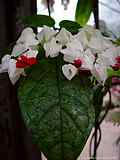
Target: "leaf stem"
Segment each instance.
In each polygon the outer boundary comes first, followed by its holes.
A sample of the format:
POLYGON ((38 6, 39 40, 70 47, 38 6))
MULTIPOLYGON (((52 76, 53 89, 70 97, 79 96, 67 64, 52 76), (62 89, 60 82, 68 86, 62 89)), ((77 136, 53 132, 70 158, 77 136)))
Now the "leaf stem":
POLYGON ((61 160, 64 160, 64 152, 63 137, 63 121, 62 106, 62 102, 61 97, 62 97, 60 85, 60 70, 61 66, 60 62, 61 58, 60 60, 61 57, 58 57, 56 60, 56 73, 57 77, 55 78, 57 78, 57 82, 58 94, 59 102, 58 103, 60 107, 60 129, 61 135, 60 133, 61 138, 60 136, 61 146, 61 160))
POLYGON ((96 29, 99 29, 99 0, 93 0, 93 12, 94 16, 95 24, 96 29))
POLYGON ((51 14, 50 5, 50 0, 47 0, 47 6, 48 10, 48 14, 51 18, 51 14))

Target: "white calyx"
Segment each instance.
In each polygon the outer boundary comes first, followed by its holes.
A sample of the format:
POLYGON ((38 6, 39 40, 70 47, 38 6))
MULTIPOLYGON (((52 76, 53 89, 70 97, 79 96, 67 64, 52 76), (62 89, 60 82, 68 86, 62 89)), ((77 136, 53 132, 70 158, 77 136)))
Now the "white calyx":
POLYGON ((37 46, 39 42, 36 38, 36 36, 32 29, 33 28, 28 28, 30 27, 26 28, 25 28, 21 34, 21 35, 17 41, 15 47, 14 45, 12 53, 11 55, 15 57, 20 56, 18 55, 25 53, 30 47, 31 49, 32 50, 37 50, 36 47, 37 46))
POLYGON ((8 72, 9 77, 13 85, 17 82, 20 77, 20 75, 25 75, 24 70, 24 68, 16 68, 16 60, 15 59, 11 59, 11 56, 9 55, 5 55, 2 59, 2 61, 0 69, 0 73, 4 72, 8 72))
POLYGON ((77 74, 78 70, 74 65, 70 64, 66 64, 62 66, 62 70, 65 77, 69 80, 70 80, 77 74))

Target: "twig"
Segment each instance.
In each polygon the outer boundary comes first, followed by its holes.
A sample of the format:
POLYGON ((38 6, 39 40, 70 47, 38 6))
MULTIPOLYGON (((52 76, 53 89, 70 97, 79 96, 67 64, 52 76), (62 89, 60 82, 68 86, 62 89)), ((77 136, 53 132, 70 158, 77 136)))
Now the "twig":
MULTIPOLYGON (((94 131, 91 138, 90 142, 89 155, 91 159, 92 151, 92 143, 95 135, 95 131, 94 131)), ((99 133, 98 131, 99 135, 97 142, 96 149, 97 149, 100 143, 101 139, 101 129, 99 125, 98 129, 99 133)))
POLYGON ((99 28, 99 0, 93 0, 93 5, 92 3, 94 17, 95 22, 95 26, 98 30, 99 28))
POLYGON ((47 0, 47 7, 49 16, 51 16, 51 12, 50 5, 50 0, 47 0))
POLYGON ((103 121, 105 118, 108 112, 111 107, 112 104, 111 99, 111 92, 109 88, 108 87, 109 99, 109 103, 106 109, 104 114, 101 119, 99 119, 99 115, 97 114, 96 113, 96 109, 95 112, 95 129, 91 138, 90 145, 89 153, 90 157, 90 160, 96 160, 97 156, 97 150, 101 140, 101 131, 100 126, 103 121), (92 143, 94 139, 94 146, 93 157, 92 154, 92 150, 91 152, 92 148, 92 143), (98 136, 98 132, 99 134, 99 139, 98 136))

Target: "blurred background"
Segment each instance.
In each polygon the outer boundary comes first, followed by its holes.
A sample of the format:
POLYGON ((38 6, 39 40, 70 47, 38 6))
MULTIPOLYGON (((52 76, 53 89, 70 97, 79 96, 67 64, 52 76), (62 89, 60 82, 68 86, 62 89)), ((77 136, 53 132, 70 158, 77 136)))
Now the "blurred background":
MULTIPOLYGON (((99 19, 103 22, 102 24, 105 28, 104 24, 107 27, 109 32, 113 32, 112 33, 115 37, 119 37, 120 35, 120 0, 99 0, 99 19)), ((51 12, 52 17, 56 20, 57 24, 57 26, 59 22, 64 19, 70 20, 74 20, 75 18, 75 13, 77 2, 79 0, 67 0, 63 1, 59 0, 52 0, 53 7, 51 11, 52 13, 51 12), (61 2, 65 1, 64 2, 64 3, 61 2)), ((37 0, 37 13, 40 14, 48 14, 47 8, 45 6, 45 0, 37 0)), ((92 13, 90 19, 88 23, 89 24, 93 25, 94 24, 94 20, 93 15, 92 13)))
MULTIPOLYGON (((22 17, 35 14, 44 14, 48 15, 47 5, 46 0, 0 0, 0 53, 4 51, 4 48, 16 41, 16 40, 24 26, 21 19, 22 17)), ((119 38, 120 36, 120 0, 99 0, 99 18, 101 22, 100 25, 104 31, 109 33, 108 34, 114 38, 119 38)), ((64 19, 70 20, 74 20, 75 15, 75 11, 77 3, 77 0, 49 0, 51 8, 51 16, 56 20, 56 24, 57 26, 59 22, 64 19)), ((94 22, 93 15, 91 14, 88 24, 92 24, 93 26, 94 22)))

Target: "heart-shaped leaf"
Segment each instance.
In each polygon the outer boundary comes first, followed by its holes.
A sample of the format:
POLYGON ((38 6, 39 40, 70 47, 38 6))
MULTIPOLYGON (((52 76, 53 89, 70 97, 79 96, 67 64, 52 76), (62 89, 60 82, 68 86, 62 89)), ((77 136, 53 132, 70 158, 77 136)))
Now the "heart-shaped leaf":
POLYGON ((75 17, 76 21, 77 22, 82 26, 84 26, 88 21, 90 17, 92 10, 92 1, 90 0, 78 0, 78 1, 76 9, 75 17))
POLYGON ((94 112, 92 104, 92 88, 90 87, 88 79, 84 79, 81 77, 77 77, 70 81, 65 78, 62 73, 62 61, 61 56, 53 59, 42 59, 39 64, 35 65, 30 69, 28 71, 28 77, 22 81, 19 90, 19 98, 22 112, 25 119, 26 123, 32 134, 33 139, 34 143, 38 144, 41 150, 46 156, 50 160, 75 160, 81 152, 86 142, 89 135, 94 122, 94 112))
POLYGON ((59 25, 61 28, 65 28, 66 29, 70 32, 74 34, 76 34, 79 30, 81 28, 80 24, 77 23, 77 22, 66 20, 64 20, 60 22, 59 25))
POLYGON ((51 27, 53 27, 55 23, 54 19, 49 16, 45 15, 35 15, 31 16, 28 16, 23 18, 23 22, 28 25, 32 27, 43 27, 45 25, 51 27))

